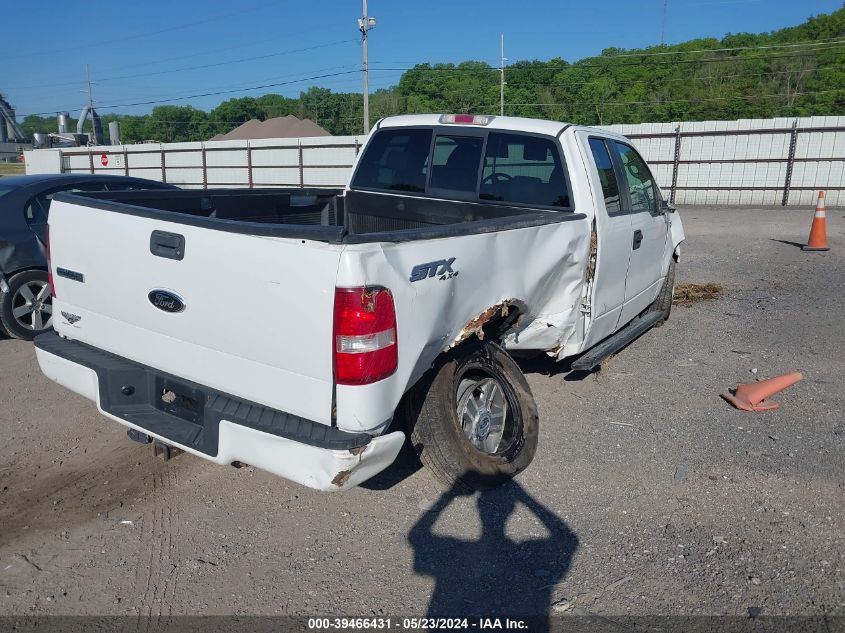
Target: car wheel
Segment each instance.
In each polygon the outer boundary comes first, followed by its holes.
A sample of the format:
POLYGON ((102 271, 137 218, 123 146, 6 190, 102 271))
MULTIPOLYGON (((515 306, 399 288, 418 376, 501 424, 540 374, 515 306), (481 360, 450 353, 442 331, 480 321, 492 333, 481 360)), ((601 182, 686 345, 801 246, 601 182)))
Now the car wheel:
POLYGON ((39 270, 32 270, 19 273, 8 279, 9 290, 0 294, 0 325, 12 337, 30 341, 36 336, 52 328, 52 298, 47 272, 39 270))
POLYGON ((416 387, 409 400, 412 427, 411 440, 421 460, 444 485, 473 490, 489 489, 507 481, 525 469, 533 460, 538 440, 539 418, 535 402, 524 376, 512 358, 498 344, 478 342, 465 345, 443 358, 424 381, 416 387))
POLYGON ((676 263, 673 258, 669 264, 668 270, 664 282, 656 299, 647 311, 650 312, 659 312, 662 316, 661 320, 656 323, 655 327, 662 325, 669 317, 671 312, 675 282, 675 273, 676 263))

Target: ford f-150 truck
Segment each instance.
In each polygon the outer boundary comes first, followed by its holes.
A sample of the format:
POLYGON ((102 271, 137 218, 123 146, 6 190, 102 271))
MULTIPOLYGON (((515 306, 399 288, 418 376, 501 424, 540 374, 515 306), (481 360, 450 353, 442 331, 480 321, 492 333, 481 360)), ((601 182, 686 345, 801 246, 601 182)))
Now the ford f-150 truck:
POLYGON ((669 315, 679 246, 684 237, 680 216, 663 198, 649 167, 626 138, 606 131, 548 121, 473 115, 408 115, 382 119, 366 141, 345 190, 200 190, 56 195, 49 220, 49 250, 55 331, 36 338, 37 359, 47 377, 94 401, 102 414, 130 428, 133 439, 174 447, 221 464, 246 463, 320 490, 342 490, 360 483, 392 464, 408 434, 422 461, 444 482, 469 488, 493 486, 527 468, 538 446, 539 418, 530 389, 513 357, 540 351, 558 359, 577 356, 571 367, 588 371, 669 315))

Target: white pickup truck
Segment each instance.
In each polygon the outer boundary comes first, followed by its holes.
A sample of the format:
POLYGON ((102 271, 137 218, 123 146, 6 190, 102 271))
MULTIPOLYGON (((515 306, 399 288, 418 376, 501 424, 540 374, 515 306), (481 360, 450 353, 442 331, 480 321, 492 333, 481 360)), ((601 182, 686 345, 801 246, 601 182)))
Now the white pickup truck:
POLYGON ((536 452, 539 428, 538 412, 528 385, 512 356, 542 352, 558 359, 579 355, 572 368, 588 370, 669 315, 682 227, 677 211, 665 202, 649 168, 626 138, 601 130, 542 120, 472 115, 412 115, 384 119, 375 127, 359 157, 346 190, 205 190, 56 195, 48 224, 55 330, 36 339, 37 360, 47 377, 94 401, 102 414, 130 428, 130 437, 167 449, 174 447, 221 464, 246 463, 320 490, 342 490, 358 484, 392 464, 408 434, 422 461, 443 481, 475 489, 497 484, 526 468, 536 452))

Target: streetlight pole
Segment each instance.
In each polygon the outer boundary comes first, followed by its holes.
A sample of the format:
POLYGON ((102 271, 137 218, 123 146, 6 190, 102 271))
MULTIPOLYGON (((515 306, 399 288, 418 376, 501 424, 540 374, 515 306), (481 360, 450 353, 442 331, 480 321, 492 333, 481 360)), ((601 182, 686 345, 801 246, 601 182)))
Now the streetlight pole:
POLYGON ((363 16, 358 22, 360 30, 362 34, 363 62, 362 70, 363 74, 363 101, 364 135, 368 134, 370 130, 369 107, 368 67, 368 31, 376 26, 376 22, 375 18, 368 16, 367 4, 367 0, 363 0, 363 16))

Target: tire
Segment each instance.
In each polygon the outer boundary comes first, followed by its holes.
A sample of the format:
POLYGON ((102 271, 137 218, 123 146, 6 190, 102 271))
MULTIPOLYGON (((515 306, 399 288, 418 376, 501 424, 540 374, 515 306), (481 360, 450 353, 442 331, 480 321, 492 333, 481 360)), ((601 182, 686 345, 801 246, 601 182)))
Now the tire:
POLYGON ((662 319, 656 323, 654 327, 658 327, 664 323, 669 317, 671 313, 675 280, 675 271, 676 263, 673 257, 670 261, 666 277, 657 297, 646 312, 658 312, 662 313, 662 319))
POLYGON ((18 273, 7 280, 9 291, 0 293, 0 324, 5 332, 12 337, 25 340, 32 340, 35 336, 52 329, 52 299, 46 270, 30 270, 18 273))
POLYGON ((443 485, 468 491, 490 489, 507 481, 525 469, 533 460, 538 442, 539 418, 535 402, 525 378, 512 358, 497 344, 474 342, 463 346, 443 358, 409 395, 407 412, 411 426, 411 440, 420 459, 443 485), (501 415, 501 425, 496 424, 501 415))

